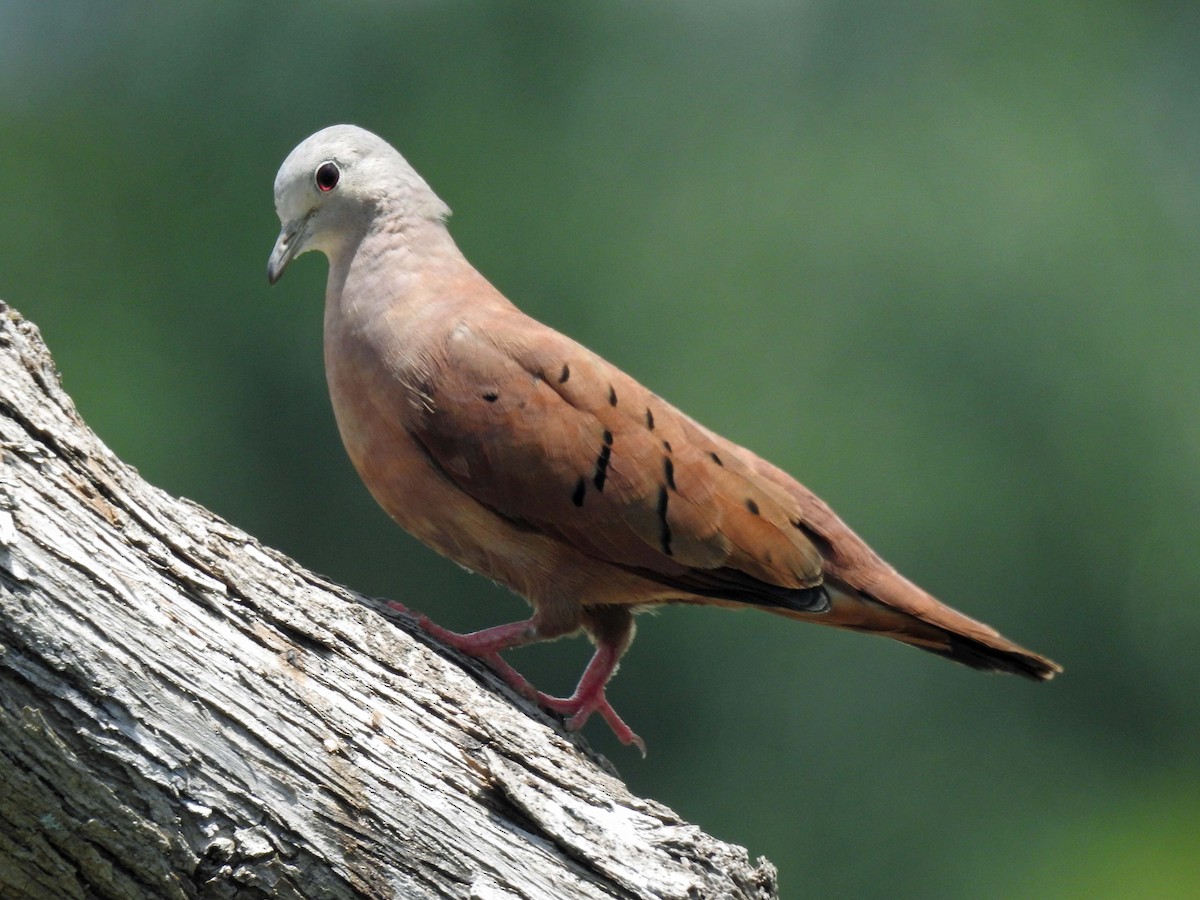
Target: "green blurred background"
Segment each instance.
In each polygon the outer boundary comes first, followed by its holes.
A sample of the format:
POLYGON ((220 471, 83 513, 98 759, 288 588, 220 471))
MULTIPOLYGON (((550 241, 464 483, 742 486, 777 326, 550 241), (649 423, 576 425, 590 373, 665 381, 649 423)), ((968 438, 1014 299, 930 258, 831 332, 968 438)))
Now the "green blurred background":
MULTIPOLYGON (((899 568, 940 596, 1067 666, 1050 686, 978 674, 897 645, 749 613, 674 608, 641 622, 641 633, 610 694, 651 748, 644 762, 594 722, 585 733, 638 791, 779 865, 784 897, 1179 897, 1200 895, 1200 581, 1197 249, 1200 237, 1200 6, 1165 2, 682 2, 6 3, 0 6, 0 296, 40 325, 83 416, 120 456, 164 489, 188 496, 348 587, 415 605, 446 626, 469 630, 522 616, 521 602, 422 549, 378 512, 344 457, 327 404, 320 343, 325 261, 306 256, 269 290, 264 265, 277 231, 271 181, 286 152, 315 129, 341 120, 366 126, 393 142, 456 211, 451 227, 470 259, 523 308, 595 349, 704 422, 798 475, 899 568)), ((512 660, 546 690, 569 691, 589 651, 579 640, 520 652, 512 660)))

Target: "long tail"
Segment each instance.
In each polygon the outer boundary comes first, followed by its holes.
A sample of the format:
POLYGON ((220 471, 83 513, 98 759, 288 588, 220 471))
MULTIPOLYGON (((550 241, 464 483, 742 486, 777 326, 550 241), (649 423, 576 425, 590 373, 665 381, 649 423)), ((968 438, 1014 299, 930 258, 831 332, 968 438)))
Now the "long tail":
POLYGON ((828 611, 820 614, 784 613, 811 622, 889 637, 976 669, 1014 674, 1038 681, 1049 680, 1063 670, 1060 665, 1005 638, 994 629, 943 604, 893 571, 890 577, 872 586, 871 594, 844 585, 826 584, 831 603, 828 611))
POLYGON ((871 550, 823 501, 778 468, 751 454, 748 461, 757 474, 791 494, 797 508, 804 511, 803 522, 794 522, 817 547, 825 561, 823 585, 830 598, 829 609, 814 609, 809 591, 799 599, 802 608, 786 603, 767 607, 773 612, 815 623, 884 635, 975 668, 1016 674, 1044 682, 1063 670, 1058 664, 1003 637, 995 629, 954 610, 903 577, 871 550))

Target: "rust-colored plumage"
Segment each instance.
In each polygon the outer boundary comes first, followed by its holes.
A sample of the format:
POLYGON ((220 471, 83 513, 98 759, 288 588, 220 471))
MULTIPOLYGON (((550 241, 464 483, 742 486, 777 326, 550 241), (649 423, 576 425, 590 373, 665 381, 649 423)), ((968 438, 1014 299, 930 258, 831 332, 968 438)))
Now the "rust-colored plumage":
POLYGON ((442 554, 515 590, 534 606, 531 619, 464 636, 424 623, 430 631, 459 648, 489 660, 515 686, 581 725, 593 711, 601 713, 623 741, 643 745, 610 707, 603 689, 633 636, 633 613, 640 608, 674 602, 757 607, 792 618, 887 636, 974 667, 1046 680, 1061 668, 1010 641, 990 627, 949 608, 898 574, 842 523, 826 504, 781 470, 700 425, 588 349, 521 313, 466 262, 443 224, 449 211, 393 148, 372 134, 351 126, 332 126, 305 140, 285 161, 275 182, 276 204, 284 226, 268 267, 273 282, 295 254, 318 248, 330 257, 325 322, 326 366, 335 415, 349 455, 373 496, 398 523, 442 554), (598 647, 573 697, 561 700, 536 693, 498 654, 504 650, 583 629, 598 647))

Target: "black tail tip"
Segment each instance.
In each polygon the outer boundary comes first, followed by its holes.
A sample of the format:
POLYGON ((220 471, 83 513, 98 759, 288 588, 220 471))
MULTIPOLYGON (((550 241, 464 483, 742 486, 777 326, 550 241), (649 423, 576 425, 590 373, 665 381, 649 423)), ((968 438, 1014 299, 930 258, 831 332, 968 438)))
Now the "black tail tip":
POLYGON ((1064 670, 1062 666, 1051 660, 1027 651, 1010 651, 993 648, 976 641, 952 635, 946 648, 923 648, 957 662, 979 670, 1018 675, 1036 681, 1049 681, 1064 670))

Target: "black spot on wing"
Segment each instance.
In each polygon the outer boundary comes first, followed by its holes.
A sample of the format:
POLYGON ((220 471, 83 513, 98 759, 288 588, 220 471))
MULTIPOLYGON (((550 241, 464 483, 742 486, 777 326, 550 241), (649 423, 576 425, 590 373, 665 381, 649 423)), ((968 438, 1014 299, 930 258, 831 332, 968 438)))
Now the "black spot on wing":
POLYGON ((564 363, 561 370, 558 380, 559 384, 564 383, 570 378, 570 369, 568 364, 564 363))
POLYGON ((745 498, 745 506, 750 513, 756 516, 760 514, 760 510, 756 501, 751 498, 745 498))
POLYGON ((710 451, 710 456, 713 462, 717 465, 723 467, 724 464, 721 458, 716 451, 710 451))
POLYGON ((498 397, 498 393, 494 392, 487 392, 482 395, 482 399, 489 403, 493 403, 497 401, 498 397))
POLYGON ((610 384, 609 398, 609 402, 611 406, 616 407, 618 403, 617 395, 614 387, 610 384))
POLYGON ((583 505, 586 491, 586 479, 582 476, 579 477, 572 496, 572 500, 575 506, 580 507, 583 505))
POLYGON ((831 559, 836 558, 836 553, 830 541, 810 527, 798 517, 791 518, 791 524, 802 533, 824 558, 831 559))
POLYGON ((669 494, 666 486, 660 486, 658 499, 657 514, 660 520, 660 544, 663 553, 668 556, 672 555, 671 543, 672 539, 671 531, 667 516, 669 503, 669 494))
POLYGON ((604 445, 599 452, 596 462, 593 477, 593 483, 598 491, 603 491, 612 450, 612 434, 606 430, 604 434, 605 440, 604 445))
POLYGON ((664 457, 664 474, 667 486, 673 490, 677 490, 674 477, 674 464, 670 457, 664 457))
POLYGON ((645 414, 646 422, 648 429, 652 431, 655 426, 655 422, 653 414, 651 410, 647 407, 645 414))

